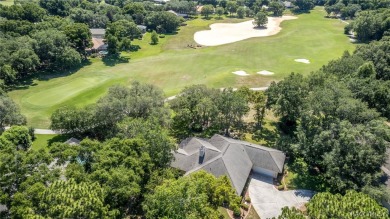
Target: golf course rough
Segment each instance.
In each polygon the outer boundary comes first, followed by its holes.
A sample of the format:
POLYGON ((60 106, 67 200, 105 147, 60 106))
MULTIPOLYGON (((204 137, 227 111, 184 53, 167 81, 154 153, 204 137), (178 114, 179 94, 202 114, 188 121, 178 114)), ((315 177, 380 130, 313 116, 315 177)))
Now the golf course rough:
POLYGON ((91 64, 85 66, 72 74, 66 75, 59 74, 55 78, 34 81, 34 85, 26 89, 15 90, 9 93, 15 102, 20 105, 23 114, 27 117, 28 125, 37 128, 48 128, 50 124, 50 115, 58 108, 66 105, 79 107, 94 103, 100 97, 106 93, 108 88, 115 84, 121 84, 127 86, 134 80, 153 84, 163 89, 167 97, 178 94, 184 87, 194 84, 205 84, 213 88, 246 86, 251 87, 266 87, 273 81, 280 80, 292 72, 298 72, 305 75, 317 70, 331 60, 340 57, 345 50, 352 51, 355 47, 343 33, 345 24, 335 19, 324 19, 325 13, 321 7, 317 7, 311 13, 298 15, 298 19, 283 21, 280 26, 282 30, 275 35, 267 37, 258 37, 218 46, 196 48, 198 49, 188 48, 188 44, 196 44, 193 38, 196 31, 207 30, 212 23, 231 22, 239 23, 245 21, 245 19, 204 20, 200 18, 188 21, 187 26, 181 27, 177 35, 167 35, 156 45, 149 45, 150 35, 146 35, 143 40, 135 40, 132 45, 140 45, 141 49, 137 52, 124 55, 131 58, 127 63, 115 64, 106 64, 97 58, 91 59, 91 64), (231 73, 238 70, 242 70, 250 74, 244 77, 231 73), (310 64, 299 63, 293 60, 304 58, 310 60, 310 64), (256 74, 263 69, 276 74, 270 75, 256 74))

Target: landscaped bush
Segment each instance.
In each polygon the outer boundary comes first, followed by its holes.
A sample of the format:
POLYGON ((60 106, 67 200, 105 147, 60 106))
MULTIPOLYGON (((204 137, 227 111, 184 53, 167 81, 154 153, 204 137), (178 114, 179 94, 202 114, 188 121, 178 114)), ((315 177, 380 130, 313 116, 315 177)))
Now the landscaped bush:
POLYGON ((237 217, 241 215, 241 213, 240 209, 237 205, 233 205, 235 206, 232 206, 233 215, 237 217))
POLYGON ((160 38, 165 38, 165 35, 164 34, 160 34, 159 37, 160 38))
POLYGON ((241 204, 241 208, 243 208, 246 212, 249 208, 249 206, 247 204, 243 203, 241 204))
POLYGON ((251 201, 250 197, 246 197, 245 200, 246 202, 250 203, 251 201))

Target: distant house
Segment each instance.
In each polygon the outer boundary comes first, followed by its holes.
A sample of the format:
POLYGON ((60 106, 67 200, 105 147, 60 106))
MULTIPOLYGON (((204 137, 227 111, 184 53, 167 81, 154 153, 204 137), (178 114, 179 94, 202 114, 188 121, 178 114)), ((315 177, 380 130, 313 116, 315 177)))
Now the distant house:
MULTIPOLYGON (((58 164, 58 158, 54 158, 54 159, 48 166, 49 169, 52 170, 55 168, 59 168, 63 170, 67 167, 70 162, 68 161, 67 161, 63 164, 58 164)), ((72 137, 63 143, 70 145, 70 146, 79 145, 81 141, 77 139, 72 137)), ((63 175, 60 177, 64 179, 64 176, 63 175)))
POLYGON ((145 34, 147 30, 147 27, 143 25, 137 25, 138 29, 140 30, 142 34, 145 34))
POLYGON ((170 1, 171 0, 152 0, 155 2, 160 4, 164 4, 170 1))
POLYGON ((65 142, 64 143, 71 145, 79 145, 81 141, 77 139, 72 137, 72 138, 69 139, 65 142))
POLYGON ((293 2, 288 1, 284 1, 283 3, 286 8, 292 8, 295 6, 291 3, 293 2))
POLYGON ((101 28, 96 28, 94 29, 95 28, 91 29, 90 30, 91 33, 93 38, 99 38, 103 39, 105 35, 105 31, 106 33, 105 29, 101 28))
POLYGON ((1 212, 5 212, 8 211, 8 207, 7 209, 6 205, 4 205, 0 204, 0 215, 1 217, 1 212))
POLYGON ((174 154, 175 159, 170 166, 182 170, 187 175, 200 170, 204 170, 218 177, 225 174, 230 180, 237 194, 243 194, 245 186, 249 177, 252 172, 276 178, 279 174, 283 172, 284 164, 286 156, 282 151, 230 138, 224 137, 220 135, 214 135, 210 140, 193 137, 185 140, 180 144, 179 148, 174 154))
POLYGON ((104 39, 105 33, 105 29, 99 28, 97 29, 90 29, 91 35, 92 33, 92 38, 93 46, 87 50, 91 52, 96 52, 103 51, 107 50, 108 45, 106 43, 105 45, 104 39))
POLYGON ((179 17, 187 18, 188 16, 188 14, 180 13, 178 13, 172 10, 167 11, 179 17))

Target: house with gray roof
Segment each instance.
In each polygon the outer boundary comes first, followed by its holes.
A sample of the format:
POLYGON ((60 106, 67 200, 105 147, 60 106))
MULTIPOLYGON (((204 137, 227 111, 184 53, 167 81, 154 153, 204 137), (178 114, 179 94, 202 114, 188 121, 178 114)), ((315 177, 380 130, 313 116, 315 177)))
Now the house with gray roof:
POLYGON ((247 142, 225 137, 220 135, 215 135, 210 139, 203 139, 195 137, 188 138, 181 143, 174 155, 175 160, 171 164, 172 167, 182 170, 187 175, 200 170, 204 170, 218 177, 225 174, 230 180, 238 195, 243 194, 248 178, 252 172, 269 176, 276 178, 280 172, 282 174, 286 155, 281 151, 247 142))
POLYGON ((64 143, 71 145, 79 145, 81 141, 75 138, 72 137, 65 142, 64 143))

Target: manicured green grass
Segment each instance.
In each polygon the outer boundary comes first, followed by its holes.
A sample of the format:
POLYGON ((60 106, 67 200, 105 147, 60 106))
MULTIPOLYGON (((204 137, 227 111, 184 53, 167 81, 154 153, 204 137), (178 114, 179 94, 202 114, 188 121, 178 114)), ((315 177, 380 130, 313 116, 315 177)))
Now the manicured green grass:
POLYGON ((38 150, 43 149, 48 150, 48 146, 51 139, 55 138, 58 135, 46 135, 36 134, 35 136, 36 138, 33 143, 32 145, 32 149, 34 150, 38 150))
POLYGON ((70 137, 65 135, 49 134, 36 134, 35 136, 36 138, 33 143, 32 145, 32 149, 34 150, 38 150, 43 149, 48 150, 48 147, 52 144, 56 142, 64 142, 70 138, 70 137))
POLYGON ((218 208, 219 213, 220 212, 224 219, 230 219, 231 218, 228 213, 226 209, 227 208, 219 207, 218 208))
POLYGON ((308 172, 301 172, 297 170, 296 170, 288 165, 287 167, 288 171, 287 175, 284 179, 284 181, 286 185, 289 190, 294 189, 306 189, 318 192, 322 192, 327 191, 328 187, 324 182, 321 177, 320 175, 315 175, 311 174, 308 172))
POLYGON ((166 92, 167 96, 176 94, 186 86, 193 84, 205 84, 215 88, 232 86, 236 87, 244 85, 252 87, 258 87, 267 86, 272 80, 280 80, 291 72, 298 72, 307 74, 318 69, 332 59, 340 57, 345 50, 352 51, 355 47, 343 33, 344 23, 337 20, 324 18, 325 13, 322 8, 317 8, 309 14, 298 15, 299 19, 282 22, 283 30, 278 34, 270 37, 254 38, 230 44, 213 47, 203 47, 199 49, 187 48, 188 43, 194 45, 193 35, 197 30, 208 29, 209 24, 217 22, 241 22, 245 19, 234 19, 226 18, 221 21, 213 19, 209 20, 195 19, 187 22, 187 26, 181 27, 177 35, 168 35, 160 40, 159 45, 149 45, 150 39, 149 33, 145 36, 143 41, 134 41, 143 48, 136 53, 131 53, 129 62, 115 65, 106 65, 98 58, 92 59, 90 65, 85 66, 73 74, 65 76, 60 76, 47 80, 35 80, 35 86, 13 91, 8 94, 21 106, 23 114, 27 116, 29 125, 39 128, 49 128, 49 118, 52 112, 62 106, 66 105, 83 106, 94 102, 106 92, 109 86, 116 84, 128 85, 134 80, 155 84, 166 92), (245 77, 237 76, 231 73, 236 70, 244 70, 252 75, 245 77), (261 70, 276 72, 271 76, 263 76, 254 73, 261 70), (293 60, 298 58, 305 58, 310 60, 311 64, 298 63, 293 60))
POLYGON ((0 4, 9 6, 14 4, 14 0, 2 0, 1 2, 0 0, 0 4))

